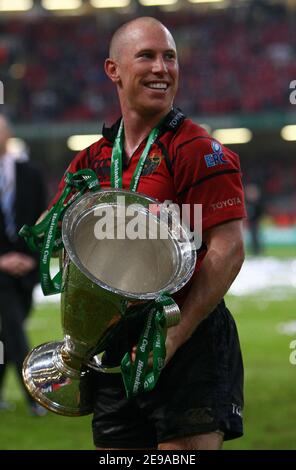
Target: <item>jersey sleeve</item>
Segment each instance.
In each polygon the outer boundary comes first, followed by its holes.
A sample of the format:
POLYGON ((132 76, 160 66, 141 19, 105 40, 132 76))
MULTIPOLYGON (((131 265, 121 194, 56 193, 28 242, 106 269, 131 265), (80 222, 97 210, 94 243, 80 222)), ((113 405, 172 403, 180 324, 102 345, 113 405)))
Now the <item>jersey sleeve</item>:
POLYGON ((174 180, 175 187, 179 204, 202 204, 202 230, 204 231, 211 227, 227 221, 246 217, 240 164, 238 155, 215 140, 209 137, 194 137, 180 145, 175 157, 174 180))
POLYGON ((56 194, 50 203, 48 207, 49 210, 55 203, 56 203, 62 192, 65 186, 65 177, 66 173, 70 172, 73 173, 77 172, 77 171, 88 167, 88 149, 84 149, 75 156, 71 163, 70 163, 63 176, 59 183, 57 192, 56 194))

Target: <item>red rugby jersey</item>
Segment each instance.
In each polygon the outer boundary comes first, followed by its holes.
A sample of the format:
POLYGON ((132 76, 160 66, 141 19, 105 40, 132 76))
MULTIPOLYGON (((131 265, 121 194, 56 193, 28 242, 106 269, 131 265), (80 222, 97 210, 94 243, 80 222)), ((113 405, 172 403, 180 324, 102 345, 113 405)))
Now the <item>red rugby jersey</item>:
MULTIPOLYGON (((202 204, 202 213, 203 231, 216 225, 230 220, 244 218, 246 214, 244 200, 240 164, 238 155, 220 144, 207 133, 205 129, 185 117, 182 112, 174 108, 161 123, 159 135, 149 152, 139 183, 137 191, 161 201, 169 200, 178 204, 202 204)), ((66 170, 75 173, 78 169, 89 168, 95 171, 102 187, 110 187, 110 171, 112 148, 119 127, 120 119, 110 128, 103 127, 103 137, 83 151, 79 152, 66 170)), ((127 164, 123 161, 123 171, 122 180, 124 189, 129 189, 131 180, 140 157, 146 145, 146 138, 136 150, 127 164)), ((64 186, 64 179, 62 179, 58 192, 52 203, 56 201, 64 186)))
MULTIPOLYGON (((246 217, 239 159, 238 155, 220 144, 208 134, 204 128, 195 124, 184 116, 180 111, 173 109, 162 123, 159 136, 151 148, 140 179, 137 191, 152 197, 162 202, 168 200, 181 204, 186 203, 198 203, 203 205, 203 230, 228 220, 246 217)), ((74 172, 80 169, 89 168, 95 171, 102 187, 110 187, 110 168, 113 142, 117 134, 120 119, 110 128, 103 128, 103 137, 83 151, 79 152, 69 166, 67 171, 74 172)), ((127 165, 123 163, 123 189, 129 189, 132 176, 146 144, 146 138, 136 150, 127 165)), ((58 198, 64 186, 64 177, 59 186, 59 190, 53 202, 58 198)))

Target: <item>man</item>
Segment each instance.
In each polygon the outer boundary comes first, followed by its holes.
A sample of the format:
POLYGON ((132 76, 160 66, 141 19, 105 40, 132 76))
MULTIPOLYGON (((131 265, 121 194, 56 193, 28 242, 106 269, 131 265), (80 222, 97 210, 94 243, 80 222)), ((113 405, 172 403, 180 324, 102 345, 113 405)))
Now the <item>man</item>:
POLYGON ((114 175, 111 162, 116 158, 123 159, 122 187, 128 190, 151 131, 157 127, 157 134, 150 146, 140 178, 137 190, 160 201, 168 200, 178 203, 203 203, 203 246, 192 282, 176 297, 181 308, 181 322, 168 330, 166 344, 166 365, 154 390, 129 400, 125 396, 122 380, 118 375, 98 374, 94 388, 95 400, 93 424, 94 444, 100 449, 142 448, 175 449, 219 449, 224 439, 230 439, 242 435, 241 409, 243 405, 242 390, 243 370, 239 344, 235 324, 222 299, 240 270, 244 256, 241 220, 245 214, 238 156, 211 138, 203 128, 194 124, 172 106, 178 85, 178 63, 175 43, 169 31, 155 18, 142 17, 125 24, 115 32, 110 45, 110 56, 105 63, 105 71, 117 88, 123 118, 110 128, 104 127, 102 139, 77 155, 69 167, 70 172, 87 167, 95 170, 102 187, 110 187, 110 173, 114 175), (121 131, 123 147, 115 150, 115 140, 121 131))
POLYGON ((7 409, 9 404, 3 401, 2 396, 4 376, 7 363, 13 363, 16 368, 23 391, 28 403, 30 413, 36 415, 44 415, 44 410, 35 403, 25 389, 22 379, 22 362, 29 351, 28 343, 23 324, 30 310, 32 301, 32 290, 38 279, 38 258, 31 253, 24 242, 17 234, 20 228, 25 224, 33 224, 45 206, 45 191, 40 174, 29 162, 16 159, 7 149, 7 144, 12 132, 8 122, 4 115, 0 115, 0 338, 4 345, 4 364, 0 364, 0 409, 7 409))

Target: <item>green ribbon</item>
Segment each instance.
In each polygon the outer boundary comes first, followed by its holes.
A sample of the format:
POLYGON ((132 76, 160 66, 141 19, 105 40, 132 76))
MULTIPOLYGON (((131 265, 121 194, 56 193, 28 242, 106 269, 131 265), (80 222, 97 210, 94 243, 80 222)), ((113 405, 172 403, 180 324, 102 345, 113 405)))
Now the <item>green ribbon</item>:
POLYGON ((41 285, 44 295, 56 294, 61 292, 62 278, 62 269, 52 278, 50 272, 50 261, 52 256, 52 252, 61 249, 63 245, 59 223, 62 219, 65 210, 79 197, 87 190, 91 191, 101 189, 95 172, 89 169, 85 169, 72 173, 68 172, 65 176, 65 186, 63 191, 59 198, 41 222, 34 226, 24 225, 19 232, 19 235, 23 237, 32 251, 40 251, 40 265, 41 285))
MULTIPOLYGON (((113 147, 111 159, 111 187, 119 189, 123 188, 122 187, 122 162, 123 140, 124 131, 123 124, 123 120, 121 120, 119 128, 113 147)), ((152 146, 157 138, 159 134, 159 128, 155 127, 150 133, 148 137, 146 145, 140 157, 136 168, 131 180, 130 186, 130 190, 134 192, 137 190, 138 184, 148 155, 152 146)))
MULTIPOLYGON (((32 251, 41 251, 40 262, 41 285, 44 295, 60 293, 62 284, 62 273, 61 269, 52 280, 50 273, 50 261, 53 251, 57 251, 63 247, 61 232, 59 225, 66 209, 87 190, 91 191, 101 189, 96 173, 88 168, 74 173, 66 173, 65 178, 65 187, 60 197, 40 223, 31 227, 24 225, 18 234, 23 237, 32 251)), ((128 398, 144 391, 152 390, 157 382, 165 363, 166 351, 165 344, 167 328, 167 322, 164 307, 168 305, 176 305, 172 298, 167 294, 161 294, 153 303, 136 350, 135 362, 131 360, 130 353, 126 353, 121 362, 121 371, 128 398), (150 351, 153 355, 153 366, 151 371, 148 364, 150 351)), ((122 120, 114 143, 111 160, 111 188, 122 188, 122 169, 123 131, 123 120, 122 120)), ((130 183, 130 190, 135 192, 137 188, 148 154, 159 133, 159 128, 154 128, 149 134, 145 148, 139 159, 137 166, 130 183)), ((121 316, 125 313, 128 304, 124 301, 121 307, 121 316)))
POLYGON ((135 361, 132 363, 131 353, 126 353, 121 362, 121 371, 126 392, 128 398, 135 396, 139 393, 152 390, 155 386, 159 378, 161 371, 165 365, 166 349, 165 344, 167 328, 167 322, 164 307, 170 305, 176 305, 173 299, 167 294, 161 294, 154 302, 154 304, 150 310, 137 347, 135 361), (153 354, 153 365, 151 370, 148 363, 150 352, 153 354))

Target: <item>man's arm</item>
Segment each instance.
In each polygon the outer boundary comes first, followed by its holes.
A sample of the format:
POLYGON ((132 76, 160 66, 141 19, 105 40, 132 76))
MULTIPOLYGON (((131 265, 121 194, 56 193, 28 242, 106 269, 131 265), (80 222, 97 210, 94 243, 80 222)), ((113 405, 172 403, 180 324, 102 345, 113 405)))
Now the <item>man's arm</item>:
POLYGON ((167 354, 166 363, 170 360, 178 348, 186 342, 201 322, 204 319, 212 312, 219 302, 227 292, 239 272, 244 260, 243 229, 242 220, 234 220, 211 228, 204 234, 204 241, 207 246, 207 252, 205 257, 188 294, 181 311, 181 322, 176 326, 168 329, 166 346, 167 348, 167 354))

